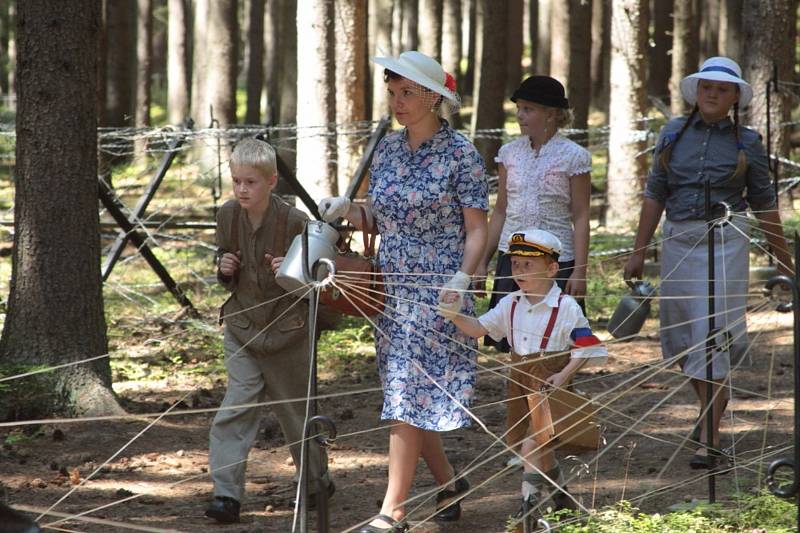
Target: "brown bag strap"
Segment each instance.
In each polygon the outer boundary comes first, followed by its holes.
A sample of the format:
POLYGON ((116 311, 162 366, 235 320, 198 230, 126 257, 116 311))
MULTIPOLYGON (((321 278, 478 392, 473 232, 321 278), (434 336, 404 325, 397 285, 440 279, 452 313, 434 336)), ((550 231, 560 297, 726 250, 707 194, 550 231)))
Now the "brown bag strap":
POLYGON ((239 249, 239 224, 241 212, 241 206, 237 201, 234 205, 233 212, 230 236, 230 241, 232 249, 230 252, 235 254, 239 249))
POLYGON ((279 206, 277 216, 276 227, 274 237, 273 245, 275 249, 274 254, 278 256, 285 256, 286 250, 287 252, 286 245, 287 238, 286 231, 290 209, 290 206, 280 201, 278 205, 279 206))
POLYGON ((358 205, 359 213, 361 221, 363 244, 364 242, 364 255, 367 257, 373 257, 375 254, 375 250, 376 232, 367 230, 367 221, 366 210, 363 205, 358 205))

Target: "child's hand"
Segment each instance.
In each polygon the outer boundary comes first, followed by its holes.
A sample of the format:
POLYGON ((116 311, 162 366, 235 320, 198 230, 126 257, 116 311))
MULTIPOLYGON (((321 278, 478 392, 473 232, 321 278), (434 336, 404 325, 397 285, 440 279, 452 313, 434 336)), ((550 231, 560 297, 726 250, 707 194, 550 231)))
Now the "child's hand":
POLYGON ((272 257, 271 260, 270 265, 273 272, 277 272, 284 260, 284 257, 272 257))
POLYGON ((235 254, 227 252, 220 257, 218 265, 220 273, 225 276, 230 277, 234 275, 238 270, 240 266, 240 251, 235 254))
POLYGON ((571 375, 566 373, 562 371, 552 375, 545 380, 547 384, 548 384, 554 388, 562 388, 566 385, 568 385, 571 380, 571 375))
POLYGON ((272 269, 272 264, 274 257, 271 253, 267 252, 264 255, 264 266, 269 269, 272 269))

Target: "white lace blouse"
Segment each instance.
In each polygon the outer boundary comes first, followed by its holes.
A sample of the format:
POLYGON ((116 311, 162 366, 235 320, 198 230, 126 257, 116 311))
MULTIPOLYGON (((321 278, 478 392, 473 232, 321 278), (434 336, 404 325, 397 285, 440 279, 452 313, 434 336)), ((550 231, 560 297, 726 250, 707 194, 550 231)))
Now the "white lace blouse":
POLYGON ((591 156, 586 149, 557 133, 538 152, 534 151, 527 136, 523 136, 501 147, 495 161, 503 164, 506 170, 507 179, 506 183, 507 201, 506 215, 498 247, 501 252, 508 251, 508 241, 512 233, 530 228, 537 228, 551 232, 561 240, 563 249, 559 262, 574 260, 574 245, 571 207, 570 178, 591 171, 591 156))

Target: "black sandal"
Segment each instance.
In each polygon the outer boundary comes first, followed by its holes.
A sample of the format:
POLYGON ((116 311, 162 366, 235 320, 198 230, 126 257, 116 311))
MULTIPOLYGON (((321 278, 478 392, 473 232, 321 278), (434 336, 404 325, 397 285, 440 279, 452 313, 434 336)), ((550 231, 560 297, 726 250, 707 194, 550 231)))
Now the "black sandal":
POLYGON ((459 520, 461 515, 461 510, 460 503, 463 498, 465 493, 470 489, 470 484, 464 477, 455 480, 455 490, 444 489, 439 491, 436 498, 437 506, 437 511, 433 519, 440 522, 450 522, 459 520))
MULTIPOLYGON (((694 470, 707 470, 716 469, 722 463, 726 464, 721 466, 730 466, 730 462, 729 458, 724 452, 714 448, 707 449, 703 444, 701 450, 706 450, 706 454, 695 453, 689 463, 690 468, 694 470)), ((719 470, 716 472, 722 474, 729 472, 729 469, 725 469, 719 470)))
POLYGON ((383 514, 379 514, 376 518, 382 520, 387 523, 390 527, 381 527, 370 525, 369 524, 359 529, 358 533, 402 533, 408 531, 408 526, 404 519, 399 521, 387 515, 383 514))

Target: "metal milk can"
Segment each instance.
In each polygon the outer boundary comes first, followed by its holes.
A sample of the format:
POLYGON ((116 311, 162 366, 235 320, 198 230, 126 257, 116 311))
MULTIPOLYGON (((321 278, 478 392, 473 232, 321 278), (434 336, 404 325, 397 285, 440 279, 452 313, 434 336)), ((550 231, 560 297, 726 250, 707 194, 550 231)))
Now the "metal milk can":
POLYGON ((648 281, 637 280, 635 281, 627 281, 631 291, 621 299, 608 323, 607 329, 613 337, 618 338, 628 337, 637 334, 650 314, 651 300, 656 294, 657 288, 648 281))
MULTIPOLYGON (((276 273, 276 283, 289 292, 296 291, 310 284, 312 280, 308 273, 320 259, 324 258, 333 261, 336 255, 336 244, 340 237, 338 232, 327 223, 320 221, 308 221, 303 232, 295 237, 280 267, 276 273)), ((329 274, 326 267, 318 267, 316 281, 322 281, 329 274)))

